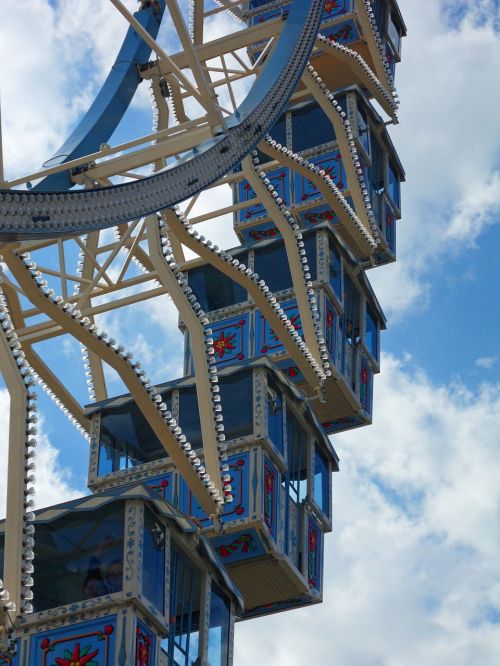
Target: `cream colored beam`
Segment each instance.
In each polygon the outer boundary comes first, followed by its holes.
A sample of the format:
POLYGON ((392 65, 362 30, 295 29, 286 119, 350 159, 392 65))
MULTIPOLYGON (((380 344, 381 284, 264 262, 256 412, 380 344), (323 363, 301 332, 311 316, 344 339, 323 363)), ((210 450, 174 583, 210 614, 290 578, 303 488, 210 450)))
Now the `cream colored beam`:
POLYGON ((150 216, 147 221, 149 250, 151 260, 156 269, 159 280, 168 291, 179 313, 189 332, 190 338, 190 347, 194 362, 197 397, 201 428, 205 467, 220 493, 223 497, 220 466, 212 400, 210 377, 210 371, 207 359, 204 329, 188 300, 186 295, 167 263, 162 253, 161 240, 156 216, 150 216))
POLYGON ((85 431, 90 434, 91 421, 84 416, 82 406, 67 389, 28 343, 23 346, 27 361, 52 393, 58 398, 64 407, 66 407, 85 431))
POLYGON ((99 357, 116 371, 127 388, 148 423, 194 494, 202 507, 208 515, 218 515, 219 509, 191 464, 185 456, 172 432, 161 416, 130 364, 117 354, 101 340, 93 335, 76 320, 55 305, 37 286, 20 258, 9 250, 4 250, 4 259, 29 300, 38 308, 61 326, 65 332, 71 335, 99 357))
POLYGON ((285 322, 280 319, 256 283, 249 277, 204 245, 196 241, 187 231, 173 210, 166 210, 164 214, 170 228, 180 241, 213 266, 246 289, 284 346, 287 352, 304 376, 306 381, 314 388, 319 390, 321 383, 320 379, 309 362, 298 348, 286 327, 285 322))
POLYGON ((18 295, 9 283, 4 282, 3 289, 8 306, 12 323, 18 335, 18 338, 22 344, 22 349, 29 364, 33 369, 46 384, 47 386, 76 419, 81 426, 88 432, 90 432, 90 422, 84 415, 81 405, 59 380, 34 350, 30 344, 22 342, 19 332, 25 324, 18 295))
POLYGON ((194 45, 198 47, 203 44, 204 32, 204 0, 193 0, 193 41, 194 45))
POLYGON ((23 522, 25 497, 24 493, 25 485, 25 468, 26 462, 25 455, 26 427, 28 400, 26 387, 16 364, 5 336, 0 333, 0 371, 4 379, 10 398, 9 424, 7 470, 7 485, 5 535, 4 566, 3 578, 4 584, 10 595, 10 600, 15 603, 18 613, 21 606, 21 586, 23 542, 23 522))
MULTIPOLYGON (((87 348, 88 361, 88 365, 91 375, 96 401, 106 400, 108 396, 104 372, 100 358, 94 353, 87 348)), ((99 243, 100 232, 88 233, 86 240, 82 241, 87 251, 84 255, 84 260, 82 270, 82 278, 91 282, 93 277, 94 268, 97 263, 95 257, 96 249, 99 243)), ((81 309, 86 309, 91 307, 91 298, 87 297, 78 301, 79 305, 81 309)), ((87 315, 93 323, 94 321, 93 315, 87 315)))
POLYGON ((171 72, 175 75, 179 82, 199 103, 203 105, 203 100, 199 92, 184 75, 181 70, 172 59, 159 45, 156 41, 130 12, 126 8, 120 0, 109 0, 128 22, 131 26, 144 41, 156 54, 158 58, 170 68, 171 72))
POLYGON ((191 131, 171 136, 168 141, 162 141, 155 144, 102 162, 79 174, 75 174, 71 179, 76 183, 84 183, 85 179, 89 177, 98 180, 111 177, 119 173, 135 169, 152 163, 159 159, 177 155, 187 151, 212 136, 210 126, 197 127, 191 131))
MULTIPOLYGON (((355 51, 346 47, 340 48, 338 44, 325 42, 322 38, 316 41, 316 47, 326 52, 336 61, 343 64, 349 69, 358 85, 364 86, 382 107, 389 117, 395 118, 396 110, 390 100, 392 96, 391 88, 386 88, 386 94, 383 94, 376 81, 368 73, 365 67, 369 67, 360 55, 355 51)), ((382 88, 382 83, 379 83, 382 88)))
POLYGON ((283 237, 293 283, 294 293, 297 303, 306 344, 313 357, 320 366, 322 365, 321 355, 309 301, 296 237, 294 232, 279 206, 255 171, 250 158, 246 158, 242 163, 244 173, 257 198, 261 201, 283 237))
POLYGON ((197 52, 191 40, 181 12, 177 0, 166 0, 169 11, 191 71, 198 89, 200 99, 198 100, 207 111, 209 122, 214 130, 220 129, 225 130, 227 126, 223 117, 217 101, 217 98, 210 86, 208 74, 202 65, 198 57, 197 52))
MULTIPOLYGON (((279 35, 284 25, 281 19, 271 21, 267 21, 261 24, 230 33, 229 35, 213 40, 202 45, 197 48, 197 52, 199 59, 203 62, 220 57, 221 53, 225 54, 245 48, 256 42, 266 40, 279 35)), ((182 52, 170 56, 177 67, 181 69, 188 67, 188 63, 186 55, 182 52)), ((163 62, 157 62, 162 74, 169 74, 171 71, 163 62)), ((140 74, 144 78, 148 78, 152 75, 150 70, 146 70, 140 74)))
POLYGON ((302 80, 313 97, 330 121, 334 129, 338 144, 342 157, 342 162, 347 175, 348 185, 356 213, 368 233, 372 234, 371 228, 367 213, 365 204, 358 177, 351 154, 350 148, 343 121, 339 114, 332 105, 320 88, 314 78, 306 69, 303 73, 302 80))
POLYGON ((356 3, 356 8, 363 35, 365 39, 372 59, 375 72, 381 82, 388 90, 392 90, 391 82, 389 81, 382 56, 380 52, 366 6, 363 0, 356 3))
POLYGON ((342 205, 322 176, 316 172, 310 170, 307 166, 308 162, 302 164, 273 147, 266 141, 262 141, 259 145, 260 150, 272 158, 278 163, 298 173, 305 178, 311 181, 323 197, 325 201, 331 209, 337 216, 341 227, 347 236, 357 256, 369 258, 372 253, 372 249, 366 237, 355 224, 353 219, 342 205))

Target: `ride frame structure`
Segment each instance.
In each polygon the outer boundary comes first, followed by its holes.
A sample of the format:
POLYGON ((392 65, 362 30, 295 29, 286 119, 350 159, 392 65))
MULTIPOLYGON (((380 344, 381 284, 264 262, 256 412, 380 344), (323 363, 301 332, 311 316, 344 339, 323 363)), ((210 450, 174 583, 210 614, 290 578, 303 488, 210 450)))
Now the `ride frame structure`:
POLYGON ((324 537, 332 528, 332 476, 340 462, 328 436, 372 422, 373 378, 380 368, 380 333, 386 321, 366 273, 396 259, 396 220, 401 217, 400 184, 405 175, 386 128, 398 119, 394 75, 406 29, 395 0, 151 0, 142 0, 133 15, 120 0, 109 0, 129 26, 115 63, 91 107, 56 154, 39 171, 7 180, 0 146, 0 234, 2 261, 0 300, 0 368, 10 396, 10 416, 6 520, 0 525, 0 665, 51 665, 230 666, 233 662, 234 623, 323 601, 324 537), (88 496, 34 512, 37 383, 52 397, 89 443, 88 496), (184 344, 184 376, 155 385, 135 357, 99 325, 106 312, 124 316, 148 301, 167 299, 177 307, 184 344), (80 343, 90 404, 85 407, 70 388, 74 383, 44 350, 65 335, 80 343), (139 84, 150 87, 154 131, 126 141, 113 141, 139 84), (199 232, 229 219, 240 245, 223 250, 199 232), (161 21, 176 35, 179 51, 169 55, 162 45, 161 21), (110 371, 120 378, 126 393, 109 396, 110 371), (232 27, 213 39, 214 23, 221 20, 232 27))

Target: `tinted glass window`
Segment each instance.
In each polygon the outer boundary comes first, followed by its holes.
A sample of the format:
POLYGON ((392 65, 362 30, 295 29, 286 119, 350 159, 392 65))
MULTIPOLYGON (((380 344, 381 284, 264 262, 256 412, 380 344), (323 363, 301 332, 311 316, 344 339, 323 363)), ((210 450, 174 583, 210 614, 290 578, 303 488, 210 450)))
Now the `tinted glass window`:
POLYGON ((179 390, 179 424, 188 441, 195 447, 202 446, 201 428, 196 387, 191 385, 190 387, 184 387, 179 390))
MULTIPOLYGON (((283 242, 276 242, 267 246, 259 248, 255 250, 254 261, 255 271, 266 284, 272 292, 278 292, 292 287, 292 279, 286 250, 283 242)), ((315 233, 310 233, 303 236, 304 248, 306 252, 311 280, 316 280, 317 273, 316 264, 316 237, 315 233)))
POLYGON ((315 449, 314 470, 314 500, 316 504, 323 512, 327 516, 329 516, 330 509, 329 504, 329 466, 326 457, 316 445, 315 449))
POLYGON ((165 576, 165 529, 162 523, 158 520, 150 509, 145 508, 144 517, 144 533, 142 583, 142 591, 145 597, 163 614, 164 610, 165 576))
POLYGON ((201 579, 200 573, 178 547, 173 543, 171 557, 170 582, 170 639, 162 641, 162 650, 169 653, 169 666, 192 666, 198 662, 199 646, 200 601, 201 579))
POLYGON ((221 403, 223 410, 226 439, 231 439, 251 434, 253 431, 253 375, 251 371, 246 371, 225 377, 221 377, 219 380, 221 403))
POLYGON ((331 123, 326 115, 318 105, 312 105, 292 111, 292 133, 293 151, 298 152, 329 142, 335 141, 336 137, 331 123))
POLYGON ((394 203, 399 210, 400 207, 400 196, 399 181, 398 174, 392 162, 389 160, 388 169, 388 185, 389 195, 394 203))
POLYGON ((342 299, 341 276, 341 261, 340 256, 338 251, 330 239, 330 260, 329 265, 330 279, 330 283, 334 292, 340 301, 342 299))
POLYGON ((208 639, 208 664, 211 666, 228 666, 229 652, 230 603, 223 593, 219 586, 212 581, 210 603, 210 619, 208 639))
POLYGON ((293 415, 289 413, 287 415, 288 461, 287 479, 288 493, 294 502, 298 504, 305 499, 307 492, 307 441, 306 434, 293 415))
POLYGON ((366 312, 366 322, 365 341, 365 345, 368 350, 375 359, 378 359, 378 334, 377 321, 370 307, 367 307, 366 312))
POLYGON ((122 590, 123 566, 123 537, 124 519, 123 504, 115 503, 87 513, 73 514, 57 519, 47 524, 36 524, 35 553, 36 572, 34 590, 34 604, 35 612, 116 592, 122 590))
POLYGON ((364 110, 361 106, 361 102, 358 101, 358 124, 359 140, 366 153, 370 155, 369 128, 367 121, 366 114, 364 110))
POLYGON ((283 454, 283 401, 281 392, 276 383, 274 383, 268 374, 268 434, 269 438, 278 450, 283 454))
MULTIPOLYGON (((166 453, 152 429, 135 403, 132 401, 122 406, 109 408, 101 413, 101 426, 98 474, 102 475, 116 471, 130 468, 142 463, 160 459, 166 457, 166 453)), ((162 392, 162 398, 170 412, 171 406, 171 392, 162 392)))
MULTIPOLYGON (((215 268, 209 265, 207 265, 189 270, 188 279, 189 285, 193 290, 203 310, 208 312, 239 303, 247 299, 247 293, 245 289, 215 268)), ((238 254, 238 258, 240 262, 247 264, 247 253, 238 254)))

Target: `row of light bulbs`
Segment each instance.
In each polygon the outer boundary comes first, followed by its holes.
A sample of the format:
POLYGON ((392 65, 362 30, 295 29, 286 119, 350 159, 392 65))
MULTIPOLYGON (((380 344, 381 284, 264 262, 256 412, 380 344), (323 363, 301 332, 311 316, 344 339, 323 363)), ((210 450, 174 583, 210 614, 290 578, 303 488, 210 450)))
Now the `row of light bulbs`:
MULTIPOLYGON (((254 168, 256 174, 262 182, 276 203, 281 213, 288 223, 294 234, 298 252, 300 259, 304 282, 307 291, 307 295, 314 325, 315 333, 321 357, 322 368, 325 378, 332 375, 329 361, 329 357, 322 331, 316 297, 312 282, 303 239, 299 226, 272 184, 265 172, 261 169, 257 151, 252 151, 252 161, 254 168)), ((305 355, 311 363, 316 363, 311 353, 308 350, 305 355)))
MULTIPOLYGON (((163 256, 170 270, 183 291, 189 305, 197 317, 203 329, 205 341, 205 350, 209 374, 215 430, 217 440, 222 482, 225 502, 230 504, 233 500, 226 445, 222 410, 220 400, 217 369, 212 328, 209 328, 210 322, 198 301, 186 278, 176 263, 168 235, 168 231, 161 214, 158 219, 163 256)), ((203 463, 196 457, 193 462, 199 467, 203 463)))
POLYGON ((24 253, 20 255, 25 267, 40 290, 50 301, 69 317, 79 323, 84 329, 112 351, 133 369, 139 382, 159 412, 164 422, 185 454, 190 460, 201 481, 210 494, 219 505, 223 504, 224 500, 220 495, 214 483, 210 478, 203 465, 193 464, 197 458, 196 453, 187 440, 180 427, 169 411, 160 394, 141 368, 139 363, 132 361, 133 354, 120 345, 104 331, 101 330, 78 310, 75 304, 68 303, 60 296, 55 296, 52 289, 47 289, 47 282, 43 277, 35 262, 31 260, 29 253, 24 253))

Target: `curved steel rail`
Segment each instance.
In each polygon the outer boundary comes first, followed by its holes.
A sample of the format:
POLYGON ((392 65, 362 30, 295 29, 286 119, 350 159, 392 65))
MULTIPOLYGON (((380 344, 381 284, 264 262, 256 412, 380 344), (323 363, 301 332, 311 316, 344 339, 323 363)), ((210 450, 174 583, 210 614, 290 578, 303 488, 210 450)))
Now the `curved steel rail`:
POLYGON ((237 165, 258 143, 268 132, 284 109, 303 72, 316 39, 324 5, 323 0, 311 0, 307 3, 295 0, 277 45, 261 74, 238 109, 227 121, 228 130, 219 136, 205 141, 174 165, 139 181, 110 187, 66 192, 0 191, 0 240, 11 241, 35 238, 52 238, 61 235, 73 235, 110 227, 169 207, 195 194, 216 181, 237 165))

